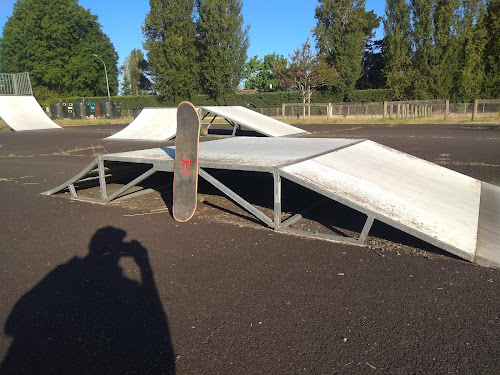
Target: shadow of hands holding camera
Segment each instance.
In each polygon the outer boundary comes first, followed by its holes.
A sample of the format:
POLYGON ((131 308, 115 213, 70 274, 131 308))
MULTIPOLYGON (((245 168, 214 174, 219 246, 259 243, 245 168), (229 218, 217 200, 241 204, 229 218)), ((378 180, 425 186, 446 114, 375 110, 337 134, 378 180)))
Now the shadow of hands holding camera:
POLYGON ((176 372, 167 319, 157 291, 147 251, 138 241, 125 242, 126 231, 107 226, 97 231, 90 242, 89 253, 85 258, 75 258, 55 269, 17 302, 5 325, 5 333, 14 339, 7 355, 0 366, 0 374, 20 373, 39 374, 70 373, 75 374, 102 374, 106 373, 121 374, 170 374, 176 372), (122 257, 131 257, 140 271, 140 282, 125 277, 119 263, 122 257))

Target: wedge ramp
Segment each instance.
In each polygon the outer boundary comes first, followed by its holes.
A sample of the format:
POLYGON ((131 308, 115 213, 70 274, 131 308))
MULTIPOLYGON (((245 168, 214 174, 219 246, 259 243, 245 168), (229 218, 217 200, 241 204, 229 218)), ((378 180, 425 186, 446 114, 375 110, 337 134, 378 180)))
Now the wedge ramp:
POLYGON ((44 130, 47 129, 61 129, 61 127, 56 124, 47 116, 34 97, 30 95, 0 95, 0 118, 14 131, 44 130))
POLYGON ((122 130, 106 138, 108 139, 135 140, 156 141, 160 141, 172 139, 176 135, 177 123, 177 108, 147 107, 142 110, 135 120, 122 130))
POLYGON ((208 113, 224 118, 227 121, 234 127, 234 131, 240 125, 264 135, 271 137, 293 137, 305 135, 310 133, 299 128, 287 124, 249 109, 241 106, 201 106, 200 108, 208 113))

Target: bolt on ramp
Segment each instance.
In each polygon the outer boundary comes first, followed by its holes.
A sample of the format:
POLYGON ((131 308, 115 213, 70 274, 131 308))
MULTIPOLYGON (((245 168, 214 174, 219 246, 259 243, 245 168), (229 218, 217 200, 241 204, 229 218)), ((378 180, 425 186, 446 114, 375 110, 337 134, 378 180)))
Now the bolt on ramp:
POLYGON ((177 124, 177 108, 163 107, 145 107, 140 113, 137 118, 126 127, 120 131, 106 138, 107 139, 133 140, 156 141, 162 141, 174 138, 176 134, 177 124))
POLYGON ((243 126, 262 134, 271 137, 292 137, 305 135, 310 133, 299 128, 287 124, 247 108, 240 106, 200 106, 201 109, 216 116, 222 117, 232 125, 234 126, 234 131, 239 126, 243 126))
POLYGON ((61 127, 56 124, 47 116, 34 97, 30 95, 0 95, 0 118, 14 131, 44 130, 47 129, 61 129, 61 127))
MULTIPOLYGON (((330 240, 363 245, 375 220, 385 223, 464 259, 482 265, 500 267, 500 187, 492 185, 368 140, 339 139, 238 137, 201 143, 199 153, 199 175, 268 226, 278 231, 330 240), (367 218, 358 238, 311 233, 289 227, 302 218, 299 213, 281 222, 281 178, 286 179, 360 212, 367 218), (270 218, 205 171, 203 168, 267 172, 274 176, 274 216, 270 218)), ((102 204, 118 197, 128 189, 157 171, 172 172, 175 153, 175 147, 160 148, 103 155, 72 179, 44 194, 48 195, 63 191, 70 191, 73 198, 87 200, 78 196, 76 189, 79 180, 85 180, 91 172, 100 187, 102 204), (113 194, 107 196, 106 181, 108 174, 104 165, 108 163, 114 163, 150 165, 150 169, 113 194)))

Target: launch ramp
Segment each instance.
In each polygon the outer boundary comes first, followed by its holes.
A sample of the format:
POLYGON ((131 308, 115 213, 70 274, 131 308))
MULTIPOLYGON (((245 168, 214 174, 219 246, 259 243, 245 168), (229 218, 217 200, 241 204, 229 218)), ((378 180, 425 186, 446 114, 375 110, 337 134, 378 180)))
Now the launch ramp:
MULTIPOLYGON (((363 245, 375 220, 385 223, 472 262, 500 268, 500 188, 367 140, 337 139, 239 137, 201 143, 199 155, 199 175, 267 225, 279 231, 363 245), (366 220, 357 238, 302 231, 291 227, 302 217, 299 213, 282 222, 281 200, 282 178, 293 182, 360 212, 366 220), (274 215, 269 217, 207 172, 208 169, 255 171, 271 173, 274 178, 274 215)), ((79 196, 77 190, 81 181, 93 178, 100 187, 101 198, 97 200, 104 203, 120 197, 130 188, 157 171, 173 171, 174 146, 114 154, 102 155, 78 175, 69 181, 45 193, 50 194, 68 190, 74 198, 88 200, 79 196), (108 195, 106 181, 114 174, 108 170, 117 165, 139 165, 149 166, 142 173, 120 189, 108 195)))
POLYGON ((227 122, 233 126, 233 136, 235 133, 237 128, 242 126, 267 136, 272 137, 293 137, 305 135, 310 133, 299 128, 287 124, 249 109, 241 106, 202 106, 201 109, 207 112, 207 114, 213 114, 214 118, 218 116, 224 118, 227 122))
POLYGON ((171 139, 176 136, 177 120, 177 108, 153 107, 144 108, 134 121, 122 130, 106 138, 109 139, 132 140, 157 141, 162 141, 171 139))
POLYGON ((280 172, 282 176, 353 208, 365 214, 470 261, 484 264, 493 263, 500 267, 500 222, 494 212, 500 203, 500 188, 450 170, 370 141, 366 141, 347 148, 283 168, 280 172))

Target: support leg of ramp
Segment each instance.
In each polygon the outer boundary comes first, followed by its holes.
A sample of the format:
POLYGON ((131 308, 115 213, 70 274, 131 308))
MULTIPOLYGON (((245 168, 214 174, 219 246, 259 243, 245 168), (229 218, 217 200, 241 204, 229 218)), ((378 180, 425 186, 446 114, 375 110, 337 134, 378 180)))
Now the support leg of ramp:
POLYGON ((274 227, 274 222, 268 217, 245 200, 240 196, 213 177, 205 171, 199 167, 199 175, 222 192, 256 217, 262 221, 270 227, 274 227))
MULTIPOLYGON (((292 216, 283 222, 281 222, 281 177, 278 169, 273 172, 274 182, 274 226, 276 231, 281 232, 287 232, 303 236, 322 239, 359 245, 364 245, 367 237, 371 229, 374 222, 374 216, 368 215, 362 230, 358 238, 354 238, 329 234, 313 233, 292 228, 289 227, 302 219, 304 213, 299 213, 292 216)), ((312 209, 321 203, 320 200, 304 211, 312 209)))

